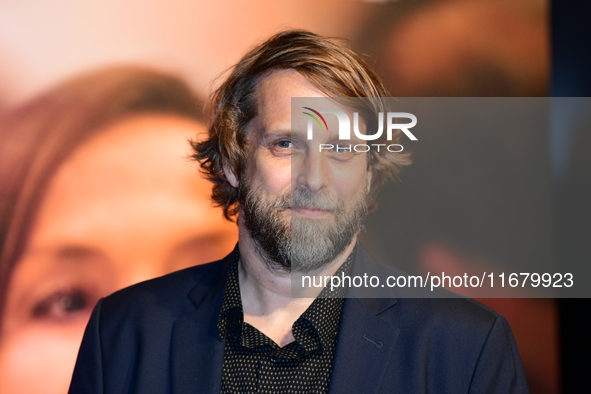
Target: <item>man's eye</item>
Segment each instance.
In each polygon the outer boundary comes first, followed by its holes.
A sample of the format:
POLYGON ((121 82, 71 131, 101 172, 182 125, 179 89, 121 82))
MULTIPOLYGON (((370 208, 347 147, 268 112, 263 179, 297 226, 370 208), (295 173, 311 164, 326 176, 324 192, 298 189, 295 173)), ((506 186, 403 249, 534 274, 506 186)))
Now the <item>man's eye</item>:
POLYGON ((293 146, 292 142, 288 140, 283 140, 279 142, 278 141, 277 145, 279 148, 286 149, 292 148, 293 146))
POLYGON ((42 319, 46 319, 58 321, 62 321, 74 316, 72 315, 78 313, 85 311, 89 312, 92 307, 90 298, 83 290, 74 288, 69 290, 60 290, 50 295, 35 305, 31 313, 33 318, 42 319))
POLYGON ((332 151, 339 154, 350 154, 352 155, 356 153, 352 148, 350 145, 340 145, 336 144, 332 149, 332 151))
POLYGON ((354 157, 358 153, 353 150, 351 145, 342 145, 334 144, 332 148, 329 152, 330 156, 335 159, 341 161, 348 161, 354 157))

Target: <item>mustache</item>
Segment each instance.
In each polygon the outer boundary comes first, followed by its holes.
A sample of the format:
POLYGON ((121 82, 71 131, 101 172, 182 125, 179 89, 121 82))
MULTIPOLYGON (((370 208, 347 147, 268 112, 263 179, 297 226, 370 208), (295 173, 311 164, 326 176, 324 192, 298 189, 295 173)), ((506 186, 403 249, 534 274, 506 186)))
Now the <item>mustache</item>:
POLYGON ((341 211, 344 203, 338 198, 329 195, 324 193, 314 192, 307 189, 295 189, 290 193, 281 197, 279 206, 283 209, 291 208, 302 209, 308 209, 330 211, 341 211))

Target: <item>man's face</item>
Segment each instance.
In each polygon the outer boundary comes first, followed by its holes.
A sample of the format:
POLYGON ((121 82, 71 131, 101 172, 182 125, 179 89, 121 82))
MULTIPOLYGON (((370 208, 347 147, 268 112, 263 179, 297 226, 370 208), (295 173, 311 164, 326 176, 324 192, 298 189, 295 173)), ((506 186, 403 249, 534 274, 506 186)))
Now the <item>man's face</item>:
POLYGON ((318 151, 319 144, 335 143, 338 128, 330 127, 334 134, 316 132, 312 141, 306 140, 306 122, 291 124, 291 97, 326 97, 300 74, 293 70, 277 70, 263 78, 258 87, 258 115, 248 126, 248 137, 250 154, 246 168, 239 181, 241 210, 243 214, 241 218, 260 253, 271 269, 286 272, 309 272, 325 266, 342 253, 361 229, 367 213, 370 174, 368 170, 367 153, 358 154, 318 151))

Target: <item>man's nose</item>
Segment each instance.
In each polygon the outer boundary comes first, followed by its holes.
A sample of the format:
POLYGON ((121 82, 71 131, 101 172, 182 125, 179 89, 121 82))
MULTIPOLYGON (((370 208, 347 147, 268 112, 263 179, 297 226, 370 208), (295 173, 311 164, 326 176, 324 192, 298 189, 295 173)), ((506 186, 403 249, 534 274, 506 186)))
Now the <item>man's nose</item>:
POLYGON ((313 192, 317 192, 326 187, 330 177, 330 170, 323 155, 319 152, 312 152, 307 153, 303 158, 295 163, 292 163, 292 174, 296 181, 295 187, 304 187, 313 192))

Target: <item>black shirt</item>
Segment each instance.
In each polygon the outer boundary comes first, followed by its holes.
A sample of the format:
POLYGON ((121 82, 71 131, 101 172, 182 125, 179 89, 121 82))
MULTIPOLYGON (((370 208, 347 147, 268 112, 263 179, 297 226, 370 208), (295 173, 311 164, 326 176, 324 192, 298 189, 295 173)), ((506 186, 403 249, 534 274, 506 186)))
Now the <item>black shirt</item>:
MULTIPOLYGON (((346 289, 341 287, 331 292, 329 288, 325 288, 302 315, 293 323, 292 330, 295 341, 281 348, 272 340, 253 326, 244 322, 238 275, 238 255, 230 270, 225 287, 221 309, 218 321, 218 327, 221 337, 226 339, 222 372, 222 393, 326 393, 328 389, 344 296, 346 289)), ((350 274, 354 252, 352 252, 335 275, 350 274)))

